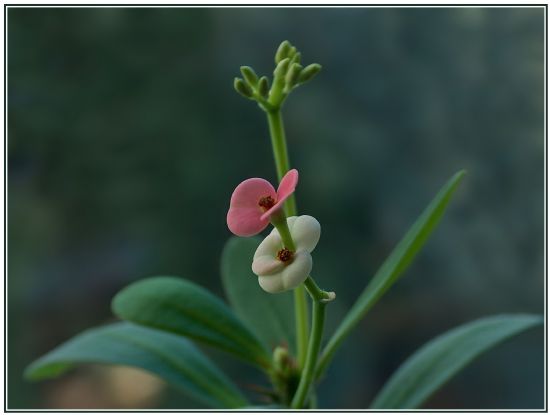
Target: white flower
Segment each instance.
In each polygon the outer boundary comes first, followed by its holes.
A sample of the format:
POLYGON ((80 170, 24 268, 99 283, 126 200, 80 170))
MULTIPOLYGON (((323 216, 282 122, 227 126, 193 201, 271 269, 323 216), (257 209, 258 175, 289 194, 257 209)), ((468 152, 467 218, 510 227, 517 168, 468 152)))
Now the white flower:
POLYGON ((261 288, 270 293, 277 293, 296 288, 306 280, 312 268, 312 259, 310 254, 315 248, 319 240, 321 230, 319 222, 312 216, 304 215, 298 217, 294 216, 287 219, 288 226, 297 250, 292 252, 284 248, 279 232, 275 229, 262 241, 255 252, 252 267, 253 272, 258 275, 261 288))

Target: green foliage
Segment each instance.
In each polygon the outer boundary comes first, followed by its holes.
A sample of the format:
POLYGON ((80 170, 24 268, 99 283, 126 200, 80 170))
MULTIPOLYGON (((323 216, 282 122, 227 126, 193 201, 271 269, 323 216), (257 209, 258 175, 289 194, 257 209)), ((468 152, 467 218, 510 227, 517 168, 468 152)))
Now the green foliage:
POLYGON ((242 238, 232 237, 227 242, 222 253, 221 266, 222 280, 226 294, 232 307, 240 318, 251 327, 264 342, 272 348, 283 343, 287 344, 292 349, 295 343, 294 319, 293 314, 293 298, 290 292, 273 295, 266 293, 259 287, 256 276, 251 269, 251 261, 254 253, 261 240, 259 237, 249 238, 242 238))
POLYGON ((431 202, 379 269, 360 296, 352 308, 341 323, 326 347, 319 365, 319 371, 321 374, 337 348, 349 333, 388 289, 393 285, 409 265, 422 247, 441 218, 453 194, 466 172, 462 170, 453 176, 443 187, 431 202))
POLYGON ((225 304, 215 296, 199 286, 181 278, 160 276, 138 281, 126 287, 115 296, 112 303, 113 312, 123 319, 142 325, 182 335, 218 348, 260 367, 267 368, 270 364, 270 356, 259 341, 241 322, 225 304))
POLYGON ((542 317, 534 315, 518 314, 496 316, 480 319, 457 327, 435 338, 422 347, 406 360, 392 376, 379 393, 372 403, 372 409, 411 409, 418 408, 428 397, 465 366, 482 353, 506 339, 524 331, 543 322, 542 317))
POLYGON ((25 377, 30 380, 37 380, 55 377, 65 372, 77 364, 92 363, 113 364, 134 366, 152 372, 172 384, 183 389, 191 396, 212 407, 223 407, 236 408, 247 404, 246 400, 232 382, 205 356, 187 340, 180 336, 124 322, 87 330, 61 345, 30 365, 25 372, 25 377))

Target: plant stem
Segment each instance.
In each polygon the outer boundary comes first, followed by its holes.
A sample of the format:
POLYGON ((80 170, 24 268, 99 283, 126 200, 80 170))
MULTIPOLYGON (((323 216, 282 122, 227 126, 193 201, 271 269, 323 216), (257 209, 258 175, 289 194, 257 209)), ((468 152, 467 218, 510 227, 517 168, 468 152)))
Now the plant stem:
POLYGON ((314 379, 316 364, 321 343, 324 323, 326 303, 317 300, 313 300, 312 328, 308 348, 306 361, 304 367, 296 393, 291 403, 291 408, 296 409, 302 409, 307 398, 309 390, 314 379))
POLYGON ((310 392, 309 405, 309 409, 316 409, 318 405, 317 398, 317 396, 314 389, 310 392))
POLYGON ((326 302, 330 301, 335 298, 331 296, 331 293, 328 293, 319 288, 310 275, 303 284, 314 301, 326 302))
POLYGON ((338 330, 335 335, 332 336, 325 347, 321 356, 318 366, 316 370, 316 378, 321 378, 326 370, 337 349, 341 344, 345 338, 347 332, 343 332, 338 330))
POLYGON ((271 217, 271 223, 277 230, 281 238, 282 243, 284 248, 286 248, 292 251, 296 251, 296 247, 289 229, 287 219, 281 211, 281 215, 277 213, 271 217))
POLYGON ((312 326, 305 364, 303 369, 298 387, 294 397, 291 403, 291 408, 296 409, 302 409, 307 398, 311 386, 315 379, 317 362, 319 354, 322 338, 324 324, 325 308, 327 302, 334 300, 335 296, 334 292, 327 292, 319 288, 311 276, 308 276, 304 284, 313 301, 312 326))
POLYGON ((298 368, 303 369, 305 362, 307 352, 308 336, 308 320, 309 316, 305 291, 303 285, 301 285, 294 289, 294 305, 295 313, 296 335, 298 368))
MULTIPOLYGON (((274 157, 279 182, 290 168, 285 131, 280 107, 266 112, 274 157)), ((303 367, 307 352, 308 332, 308 313, 304 287, 300 286, 294 290, 295 326, 297 347, 297 358, 300 369, 303 367)), ((297 214, 296 204, 294 194, 285 202, 285 212, 287 216, 293 216, 297 214)))
MULTIPOLYGON (((335 295, 321 290, 309 275, 304 283, 294 290, 298 363, 302 371, 298 387, 291 404, 291 408, 302 408, 315 378, 316 366, 322 338, 326 303, 334 299, 335 295), (313 300, 312 311, 312 327, 308 346, 307 319, 307 304, 305 296, 304 286, 313 300)), ((268 120, 274 156, 279 181, 289 169, 288 154, 284 129, 281 113, 279 109, 267 112, 268 120)), ((279 217, 272 218, 272 223, 278 230, 285 247, 291 250, 295 250, 295 245, 284 214, 279 217)), ((296 205, 293 195, 285 204, 285 212, 287 216, 296 215, 296 205)))
MULTIPOLYGON (((267 115, 271 140, 277 173, 278 179, 280 181, 290 168, 286 139, 281 110, 277 108, 277 110, 266 112, 267 115)), ((292 216, 296 215, 297 209, 294 195, 291 195, 285 204, 285 212, 287 216, 292 216)))

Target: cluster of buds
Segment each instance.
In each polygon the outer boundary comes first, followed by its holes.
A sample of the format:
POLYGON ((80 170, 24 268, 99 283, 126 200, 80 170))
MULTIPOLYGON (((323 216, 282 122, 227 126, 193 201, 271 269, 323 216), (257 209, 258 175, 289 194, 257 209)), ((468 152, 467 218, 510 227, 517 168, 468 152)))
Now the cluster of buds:
POLYGON ((260 243, 254 255, 252 266, 252 270, 258 277, 261 288, 270 293, 277 293, 286 291, 296 288, 306 280, 312 268, 313 263, 311 253, 315 248, 320 238, 321 228, 319 222, 309 215, 286 217, 283 208, 284 203, 294 192, 298 182, 298 170, 292 169, 283 177, 277 190, 266 180, 259 178, 250 178, 239 184, 233 192, 227 217, 228 228, 237 236, 252 236, 261 232, 271 223, 274 227, 270 234, 260 243))
POLYGON ((290 405, 291 399, 294 395, 300 378, 300 371, 297 364, 291 356, 286 346, 278 346, 274 349, 273 356, 273 367, 271 377, 276 390, 278 392, 275 398, 283 405, 290 405))
POLYGON ((261 108, 267 111, 279 108, 282 104, 290 92, 295 88, 311 80, 321 69, 321 65, 316 63, 310 64, 304 67, 301 64, 301 53, 287 41, 283 41, 279 47, 275 55, 275 62, 276 66, 273 73, 273 81, 271 87, 268 77, 264 76, 259 77, 251 67, 247 66, 240 67, 242 78, 234 78, 234 87, 237 92, 246 98, 257 101, 261 108))

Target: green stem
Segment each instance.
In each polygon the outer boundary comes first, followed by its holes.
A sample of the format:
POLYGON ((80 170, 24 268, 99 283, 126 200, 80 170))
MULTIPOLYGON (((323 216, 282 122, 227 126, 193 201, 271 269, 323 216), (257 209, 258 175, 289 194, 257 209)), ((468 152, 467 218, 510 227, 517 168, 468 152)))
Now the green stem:
POLYGON ((305 364, 303 369, 298 387, 295 395, 291 403, 291 408, 296 409, 302 409, 307 399, 311 386, 314 382, 316 373, 316 369, 322 338, 324 324, 325 308, 327 302, 334 300, 335 296, 334 292, 327 292, 319 288, 311 276, 308 276, 304 284, 313 301, 312 326, 305 364))
POLYGON ((291 403, 291 408, 296 409, 302 409, 307 398, 309 390, 314 379, 316 364, 321 343, 324 323, 326 303, 317 300, 313 302, 312 328, 308 348, 306 361, 304 367, 296 393, 291 403))
POLYGON ((309 405, 309 409, 316 409, 318 405, 317 396, 314 389, 310 392, 309 405))
MULTIPOLYGON (((311 276, 308 276, 303 285, 310 295, 313 301, 312 326, 309 342, 305 357, 303 361, 302 371, 299 384, 295 395, 291 403, 291 407, 300 409, 303 407, 316 374, 317 361, 321 344, 324 322, 325 306, 327 302, 334 300, 335 296, 334 292, 327 292, 321 289, 315 282, 311 276)), ((277 229, 282 241, 283 246, 288 249, 295 251, 296 247, 289 229, 286 217, 283 212, 271 216, 271 222, 277 229)))
POLYGON ((307 305, 307 301, 303 285, 301 285, 294 289, 294 301, 295 317, 296 331, 297 353, 297 357, 298 365, 301 370, 304 366, 307 352, 308 334, 308 321, 309 315, 307 305))
POLYGON ((316 372, 316 378, 318 379, 322 377, 335 353, 338 348, 345 338, 345 336, 349 330, 346 332, 340 331, 342 330, 338 330, 331 338, 322 353, 316 372))
MULTIPOLYGON (((281 111, 282 110, 278 109, 277 110, 266 112, 267 115, 271 140, 277 173, 278 179, 280 181, 290 168, 288 152, 287 148, 285 131, 281 111)), ((287 216, 293 216, 297 214, 296 204, 294 194, 285 202, 285 212, 287 216)))
POLYGON ((315 282, 309 275, 304 284, 308 292, 314 301, 321 301, 330 299, 330 294, 320 289, 315 282))
MULTIPOLYGON (((289 158, 283 121, 280 107, 270 111, 266 111, 267 118, 278 179, 280 181, 290 168, 289 158)), ((304 288, 301 286, 294 290, 295 325, 296 335, 297 360, 300 368, 303 367, 307 352, 308 332, 308 316, 307 303, 304 288)), ((287 216, 295 216, 297 212, 296 204, 294 194, 285 202, 285 212, 287 216)))
POLYGON ((287 219, 283 213, 279 212, 271 216, 271 223, 277 230, 281 238, 282 243, 284 248, 286 248, 292 251, 296 251, 296 247, 291 234, 288 226, 287 219))

